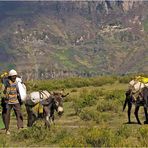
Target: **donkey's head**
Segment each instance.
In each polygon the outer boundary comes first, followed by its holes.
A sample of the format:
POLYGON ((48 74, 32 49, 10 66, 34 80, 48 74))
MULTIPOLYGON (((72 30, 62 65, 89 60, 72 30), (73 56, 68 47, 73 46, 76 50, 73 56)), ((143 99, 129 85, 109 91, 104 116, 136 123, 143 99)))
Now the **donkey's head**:
POLYGON ((65 95, 64 94, 60 92, 61 93, 57 92, 53 92, 53 101, 54 101, 53 105, 56 110, 58 113, 58 115, 62 115, 64 111, 63 107, 63 103, 64 97, 67 97, 65 96, 69 95, 69 93, 65 95))

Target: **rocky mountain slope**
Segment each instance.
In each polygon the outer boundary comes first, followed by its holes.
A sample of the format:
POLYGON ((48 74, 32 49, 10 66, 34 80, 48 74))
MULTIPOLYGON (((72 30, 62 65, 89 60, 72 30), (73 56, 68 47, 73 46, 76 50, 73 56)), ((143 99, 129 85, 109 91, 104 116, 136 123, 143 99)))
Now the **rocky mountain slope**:
POLYGON ((99 1, 47 1, 25 2, 0 2, 0 70, 3 71, 11 68, 15 68, 27 79, 40 79, 61 77, 77 75, 80 76, 90 76, 98 74, 122 74, 139 72, 148 73, 148 42, 148 1, 117 1, 101 0, 99 1))

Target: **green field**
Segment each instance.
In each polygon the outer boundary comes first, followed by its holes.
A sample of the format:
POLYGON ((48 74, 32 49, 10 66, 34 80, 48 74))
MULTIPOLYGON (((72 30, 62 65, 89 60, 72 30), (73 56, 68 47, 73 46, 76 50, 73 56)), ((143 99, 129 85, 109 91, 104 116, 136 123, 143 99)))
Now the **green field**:
MULTIPOLYGON (((133 124, 127 124, 127 115, 126 111, 122 113, 122 108, 125 96, 124 93, 128 86, 128 82, 130 79, 130 77, 112 77, 107 77, 85 78, 72 78, 60 80, 53 80, 43 81, 27 82, 28 91, 45 89, 52 90, 59 90, 64 88, 65 93, 68 92, 71 94, 64 100, 64 115, 60 118, 56 115, 55 121, 56 125, 52 125, 50 129, 45 129, 43 121, 39 120, 35 124, 32 128, 27 128, 21 131, 17 130, 15 117, 12 112, 10 128, 11 134, 10 136, 6 135, 4 131, 0 129, 0 147, 13 146, 34 146, 38 146, 75 147, 114 147, 141 146, 139 147, 148 146, 148 125, 140 125, 136 124, 136 120, 133 113, 134 106, 132 112, 132 118, 133 124)), ((144 113, 142 107, 139 112, 139 116, 142 123, 144 120, 144 113)), ((23 114, 25 119, 24 123, 26 127, 26 111, 23 105, 23 114)))

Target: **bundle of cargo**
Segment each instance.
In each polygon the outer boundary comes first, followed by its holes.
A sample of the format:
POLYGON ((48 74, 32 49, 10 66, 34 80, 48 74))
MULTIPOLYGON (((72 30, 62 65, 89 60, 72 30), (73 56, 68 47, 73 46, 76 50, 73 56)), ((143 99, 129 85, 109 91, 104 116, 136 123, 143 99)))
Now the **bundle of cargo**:
POLYGON ((51 95, 48 91, 44 90, 42 91, 36 91, 29 94, 26 99, 25 103, 29 105, 36 105, 36 104, 49 98, 51 95))
POLYGON ((25 84, 23 83, 21 78, 17 77, 16 80, 18 89, 20 96, 21 101, 24 102, 25 102, 27 96, 27 92, 25 84))
POLYGON ((134 80, 133 78, 133 80, 129 82, 129 89, 131 90, 133 98, 136 102, 137 98, 142 99, 142 95, 140 98, 140 94, 141 90, 145 87, 148 87, 148 78, 139 76, 137 76, 137 78, 136 76, 134 80))

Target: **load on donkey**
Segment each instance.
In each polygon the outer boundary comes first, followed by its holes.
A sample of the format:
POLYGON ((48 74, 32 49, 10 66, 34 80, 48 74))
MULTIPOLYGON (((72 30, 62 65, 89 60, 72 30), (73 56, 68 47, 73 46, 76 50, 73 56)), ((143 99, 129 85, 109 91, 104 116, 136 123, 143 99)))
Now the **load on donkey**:
POLYGON ((21 102, 22 102, 25 104, 27 113, 27 125, 28 127, 32 126, 35 121, 41 117, 42 117, 45 122, 45 126, 48 127, 50 127, 50 121, 53 122, 54 122, 54 112, 57 111, 59 116, 61 116, 62 115, 64 111, 63 107, 63 103, 64 97, 65 97, 70 94, 69 93, 65 94, 63 94, 63 91, 57 92, 49 92, 46 90, 40 91, 36 91, 32 92, 29 94, 27 94, 26 88, 24 84, 22 83, 21 79, 17 78, 17 82, 18 88, 20 95, 21 102))
POLYGON ((126 92, 126 96, 125 101, 123 107, 123 112, 125 109, 127 104, 128 106, 128 123, 132 123, 131 120, 130 116, 131 114, 132 104, 135 104, 135 109, 134 113, 137 120, 138 124, 141 124, 140 119, 139 121, 138 113, 140 106, 143 106, 145 115, 145 119, 144 124, 148 124, 148 115, 147 111, 148 103, 148 78, 139 76, 137 77, 131 81, 130 81, 129 85, 129 89, 126 92))
MULTIPOLYGON (((64 96, 63 92, 53 92, 51 93, 46 90, 42 91, 38 91, 27 94, 27 92, 26 87, 21 78, 22 77, 17 76, 16 79, 16 86, 19 96, 18 94, 18 98, 17 98, 20 104, 24 103, 25 104, 28 117, 28 119, 27 117, 28 122, 27 126, 32 126, 33 124, 39 117, 40 116, 44 119, 45 123, 45 124, 48 128, 50 125, 49 119, 50 120, 54 122, 54 112, 57 111, 58 113, 58 115, 62 115, 62 114, 64 111, 62 103, 63 103, 63 98, 67 96, 69 94, 65 94, 64 96)), ((4 85, 8 80, 7 75, 9 74, 5 73, 2 75, 1 76, 1 81, 4 85)), ((5 122, 5 112, 1 111, 3 112, 2 115, 3 122, 5 122)), ((3 107, 5 109, 3 104, 2 103, 3 107)), ((16 74, 16 72, 14 69, 13 72, 14 70, 16 74)))
POLYGON ((43 118, 44 122, 45 120, 45 125, 46 127, 50 127, 50 121, 54 122, 54 113, 56 110, 59 116, 61 116, 62 115, 64 111, 63 106, 63 101, 64 97, 65 97, 70 93, 65 94, 65 95, 61 92, 53 92, 51 93, 46 90, 42 91, 37 91, 33 92, 28 95, 27 96, 25 103, 26 108, 28 117, 28 121, 27 126, 32 126, 35 121, 39 118, 43 118))

